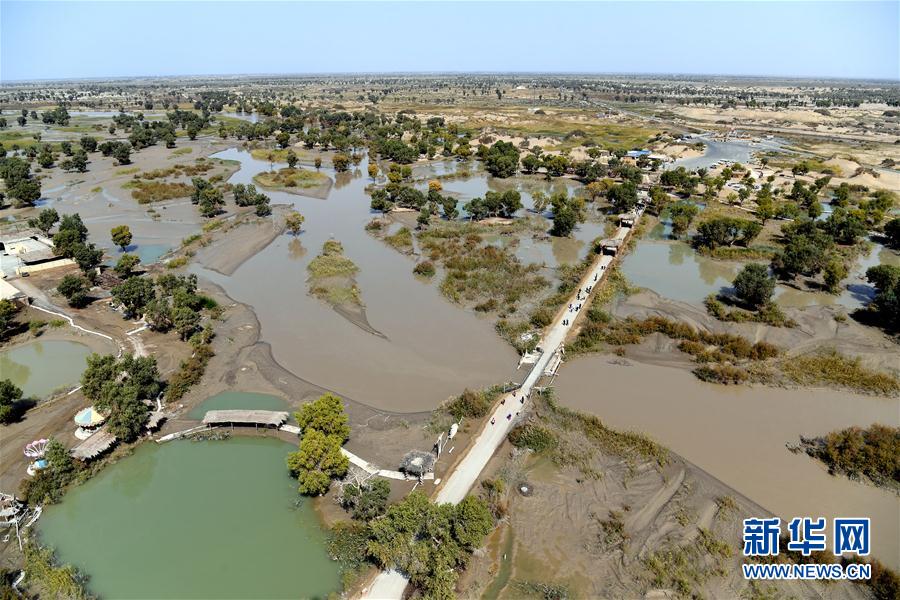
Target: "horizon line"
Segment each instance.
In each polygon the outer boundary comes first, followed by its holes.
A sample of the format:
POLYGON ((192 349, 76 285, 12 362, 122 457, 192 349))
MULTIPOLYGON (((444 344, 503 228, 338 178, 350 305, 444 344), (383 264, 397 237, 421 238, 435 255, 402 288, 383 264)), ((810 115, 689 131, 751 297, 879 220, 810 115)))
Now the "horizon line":
POLYGON ((174 74, 141 74, 90 76, 69 76, 0 80, 0 87, 16 84, 41 83, 96 82, 135 79, 166 79, 231 78, 291 77, 300 78, 350 76, 361 76, 486 75, 501 76, 505 75, 520 76, 613 76, 620 77, 635 76, 644 78, 659 77, 758 79, 777 79, 801 81, 845 81, 900 84, 900 74, 896 79, 868 76, 806 75, 749 74, 684 72, 622 71, 535 71, 513 70, 509 71, 495 70, 476 71, 456 70, 436 70, 388 71, 337 71, 301 72, 214 73, 174 74))

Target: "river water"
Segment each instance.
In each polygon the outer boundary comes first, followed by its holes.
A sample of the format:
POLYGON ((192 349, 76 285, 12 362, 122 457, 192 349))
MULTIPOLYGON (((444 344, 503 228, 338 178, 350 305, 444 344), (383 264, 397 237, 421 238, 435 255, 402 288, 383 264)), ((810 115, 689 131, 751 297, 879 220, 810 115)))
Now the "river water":
MULTIPOLYGON (((336 182, 325 200, 266 190, 274 204, 290 204, 306 216, 305 230, 299 237, 281 236, 228 277, 196 267, 197 272, 219 284, 236 300, 252 305, 260 321, 263 339, 271 344, 277 360, 296 375, 361 402, 387 411, 410 412, 429 410, 466 387, 479 388, 516 377, 517 354, 494 331, 492 318, 483 317, 445 301, 435 282, 423 282, 412 274, 414 261, 364 232, 364 226, 374 215, 369 207, 367 164, 365 160, 351 172, 338 174, 322 168, 336 182), (386 339, 367 333, 306 292, 307 266, 330 237, 342 242, 346 255, 361 268, 357 278, 370 325, 385 335, 386 339)), ((600 234, 601 225, 588 223, 568 243, 558 244, 525 239, 516 250, 529 260, 548 262, 548 270, 560 260, 576 260, 587 252, 586 240, 600 234)), ((474 170, 469 178, 444 181, 445 190, 463 200, 503 186, 522 186, 526 208, 531 202, 526 186, 546 187, 542 182, 498 182, 474 170)), ((248 152, 232 148, 213 156, 241 162, 241 168, 229 181, 233 183, 252 183, 253 175, 269 169, 269 162, 254 159, 248 152)), ((448 172, 456 166, 439 164, 440 172, 448 172)))
POLYGON ((308 500, 297 503, 296 482, 289 477, 284 460, 292 445, 272 438, 237 438, 221 442, 172 442, 161 445, 146 443, 138 447, 133 455, 109 467, 90 481, 70 491, 61 504, 47 507, 38 525, 42 540, 57 549, 61 561, 73 564, 90 575, 90 592, 106 598, 323 598, 340 588, 338 567, 325 552, 325 535, 308 500))
POLYGON ((56 391, 76 386, 86 365, 86 359, 91 353, 87 346, 76 342, 55 340, 45 341, 37 340, 0 353, 0 380, 9 379, 23 391, 23 397, 41 399, 56 391))
MULTIPOLYGON (((632 284, 654 290, 663 296, 676 300, 699 305, 708 294, 718 294, 730 291, 732 282, 745 263, 712 259, 699 254, 688 244, 682 241, 665 241, 649 238, 639 242, 634 250, 622 260, 622 272, 632 284)), ((778 304, 784 307, 803 307, 817 305, 839 305, 851 310, 864 307, 874 298, 875 288, 864 279, 867 268, 880 264, 900 265, 900 254, 876 243, 870 251, 859 258, 842 284, 842 291, 837 294, 800 290, 784 285, 777 285, 774 296, 778 304)))
POLYGON ((797 516, 852 517, 872 517, 874 556, 896 568, 900 565, 900 497, 865 483, 829 475, 822 464, 804 455, 789 453, 784 444, 799 442, 799 436, 817 436, 853 425, 868 427, 874 422, 900 427, 900 400, 853 394, 831 390, 790 390, 762 387, 728 387, 700 382, 691 373, 679 369, 635 363, 628 367, 611 364, 608 356, 591 355, 563 364, 555 386, 561 404, 597 415, 613 428, 643 432, 785 520, 797 516))
POLYGON ((693 170, 699 168, 709 168, 721 161, 738 162, 745 165, 750 162, 753 153, 763 151, 784 151, 782 144, 778 139, 767 139, 756 142, 741 139, 717 140, 705 135, 696 137, 693 142, 701 141, 706 147, 705 153, 700 156, 676 160, 668 165, 667 168, 683 167, 688 170, 693 170))

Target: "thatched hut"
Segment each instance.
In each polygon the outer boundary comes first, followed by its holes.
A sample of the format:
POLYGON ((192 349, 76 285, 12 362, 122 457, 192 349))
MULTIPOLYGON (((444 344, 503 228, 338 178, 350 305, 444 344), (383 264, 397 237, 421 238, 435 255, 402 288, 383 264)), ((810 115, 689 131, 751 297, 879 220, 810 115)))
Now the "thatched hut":
POLYGON ((419 451, 411 451, 403 457, 400 466, 400 471, 415 477, 423 477, 424 475, 433 471, 435 456, 431 453, 419 451))

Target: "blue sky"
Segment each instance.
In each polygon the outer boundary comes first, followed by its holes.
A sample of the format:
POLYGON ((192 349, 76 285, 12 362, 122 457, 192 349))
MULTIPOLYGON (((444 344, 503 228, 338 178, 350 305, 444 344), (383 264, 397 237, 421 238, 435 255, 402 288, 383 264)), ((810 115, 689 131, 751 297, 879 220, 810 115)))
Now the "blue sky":
POLYGON ((152 75, 371 72, 476 71, 715 74, 838 77, 900 79, 900 2, 529 2, 525 3, 375 2, 17 2, 0 0, 0 80, 152 75))

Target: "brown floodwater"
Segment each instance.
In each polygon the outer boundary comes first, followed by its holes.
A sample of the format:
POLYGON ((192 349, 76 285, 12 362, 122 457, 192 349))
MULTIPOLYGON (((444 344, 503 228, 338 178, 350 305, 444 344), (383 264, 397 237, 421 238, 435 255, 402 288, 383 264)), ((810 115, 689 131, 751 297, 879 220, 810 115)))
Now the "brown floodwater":
POLYGON ((609 356, 594 355, 578 358, 564 365, 554 386, 563 405, 595 414, 613 428, 643 432, 785 520, 798 516, 825 517, 872 517, 873 555, 895 568, 900 567, 900 498, 891 492, 839 476, 830 476, 821 463, 805 455, 789 453, 784 444, 797 442, 800 435, 817 436, 853 425, 867 427, 874 423, 900 427, 900 400, 858 395, 834 390, 791 390, 763 387, 728 387, 700 382, 690 373, 681 369, 636 363, 626 366, 612 364, 609 356))
MULTIPOLYGON (((260 321, 262 339, 271 344, 274 357, 294 374, 365 404, 388 411, 411 412, 431 410, 448 397, 468 387, 477 388, 518 377, 516 352, 495 333, 492 320, 446 302, 434 283, 420 281, 411 273, 415 262, 365 232, 364 225, 373 217, 364 188, 369 182, 365 162, 333 187, 326 201, 267 190, 274 204, 291 204, 306 217, 304 232, 299 237, 281 236, 228 277, 198 268, 197 272, 222 286, 231 297, 252 306, 260 321), (384 334, 386 339, 375 336, 342 317, 327 304, 307 294, 307 265, 330 237, 341 241, 346 255, 361 268, 356 278, 371 326, 384 334)), ((228 150, 215 156, 242 161, 242 168, 229 181, 250 183, 254 174, 269 167, 240 150, 228 150)))

